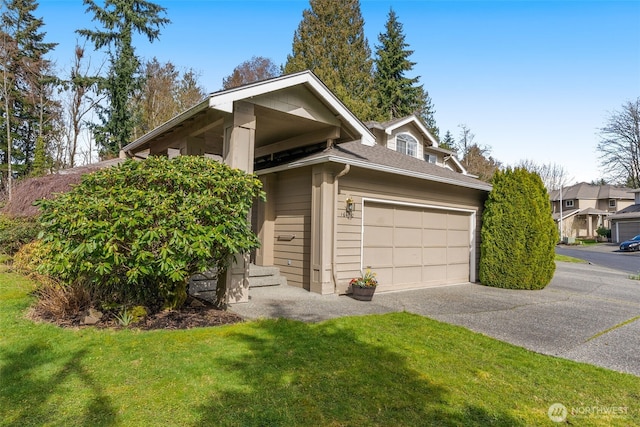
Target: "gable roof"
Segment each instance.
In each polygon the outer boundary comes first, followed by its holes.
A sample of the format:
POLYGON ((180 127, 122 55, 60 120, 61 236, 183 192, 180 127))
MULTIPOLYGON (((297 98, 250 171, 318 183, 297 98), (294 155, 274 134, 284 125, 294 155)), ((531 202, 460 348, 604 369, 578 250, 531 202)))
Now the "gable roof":
POLYGON ((160 136, 174 128, 179 127, 185 122, 208 109, 212 109, 228 113, 233 113, 233 106, 236 101, 247 100, 261 95, 302 85, 313 93, 343 124, 351 129, 360 139, 362 144, 375 145, 375 138, 368 128, 331 92, 317 76, 310 71, 304 71, 296 73, 285 75, 253 83, 230 89, 212 93, 205 100, 166 122, 122 148, 124 152, 128 153, 160 136))
POLYGON ((438 147, 438 141, 428 130, 422 121, 415 115, 411 115, 406 117, 398 118, 385 122, 370 122, 366 123, 367 127, 380 129, 390 135, 395 130, 407 124, 412 123, 426 139, 430 141, 433 147, 438 147))
MULTIPOLYGON (((592 185, 584 182, 568 187, 564 187, 562 193, 562 199, 565 200, 572 199, 581 200, 620 199, 634 199, 630 194, 633 190, 625 187, 618 187, 611 185, 592 185)), ((551 201, 556 201, 560 200, 560 190, 553 190, 550 195, 551 201)))
POLYGON ((287 164, 262 170, 256 172, 258 175, 327 162, 332 162, 354 166, 365 169, 374 170, 406 176, 468 188, 490 192, 492 187, 490 184, 472 177, 397 152, 380 145, 368 146, 362 144, 359 140, 335 145, 328 149, 307 156, 287 164))

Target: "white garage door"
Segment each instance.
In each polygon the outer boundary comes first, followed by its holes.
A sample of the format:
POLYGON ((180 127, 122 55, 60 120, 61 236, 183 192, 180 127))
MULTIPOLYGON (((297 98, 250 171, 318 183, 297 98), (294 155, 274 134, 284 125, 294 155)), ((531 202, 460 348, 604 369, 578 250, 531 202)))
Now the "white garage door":
POLYGON ((365 202, 364 211, 363 242, 363 268, 370 268, 378 274, 380 290, 404 289, 469 282, 470 277, 470 214, 466 212, 450 211, 371 202, 365 202))

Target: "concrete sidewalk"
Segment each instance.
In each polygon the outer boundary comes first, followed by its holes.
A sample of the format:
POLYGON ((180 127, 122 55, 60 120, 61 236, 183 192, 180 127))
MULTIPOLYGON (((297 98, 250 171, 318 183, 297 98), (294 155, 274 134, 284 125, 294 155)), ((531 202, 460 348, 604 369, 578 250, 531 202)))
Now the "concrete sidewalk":
POLYGON ((525 291, 498 289, 475 284, 467 284, 417 290, 382 293, 376 294, 371 302, 360 302, 346 296, 312 294, 304 290, 288 286, 254 288, 250 289, 250 302, 241 304, 233 304, 229 309, 249 319, 283 317, 309 322, 314 322, 342 316, 407 311, 449 323, 466 327, 474 331, 541 353, 593 364, 615 370, 640 376, 640 281, 628 279, 628 274, 596 266, 583 264, 557 263, 558 267, 551 284, 541 291, 525 291))

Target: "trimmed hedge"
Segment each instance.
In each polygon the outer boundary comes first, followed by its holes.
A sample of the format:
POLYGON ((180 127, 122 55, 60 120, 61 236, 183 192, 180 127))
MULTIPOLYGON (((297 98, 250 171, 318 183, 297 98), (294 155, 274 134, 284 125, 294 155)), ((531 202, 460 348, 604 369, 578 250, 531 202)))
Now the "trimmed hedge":
POLYGON ((38 202, 42 211, 40 221, 44 229, 43 242, 48 248, 48 258, 39 266, 39 271, 67 284, 80 283, 102 302, 132 305, 145 305, 154 309, 161 307, 178 307, 185 301, 188 277, 214 266, 223 272, 233 254, 247 252, 259 246, 259 239, 251 232, 248 216, 253 200, 263 196, 260 182, 256 177, 203 157, 181 156, 171 160, 163 157, 151 157, 143 161, 131 161, 84 176, 82 182, 71 191, 54 199, 38 202))
POLYGON ((515 289, 542 289, 550 282, 555 271, 555 246, 558 240, 558 233, 552 215, 548 194, 539 176, 522 168, 497 171, 492 181, 493 188, 485 204, 481 234, 481 256, 479 268, 479 277, 482 284, 497 287, 515 289))

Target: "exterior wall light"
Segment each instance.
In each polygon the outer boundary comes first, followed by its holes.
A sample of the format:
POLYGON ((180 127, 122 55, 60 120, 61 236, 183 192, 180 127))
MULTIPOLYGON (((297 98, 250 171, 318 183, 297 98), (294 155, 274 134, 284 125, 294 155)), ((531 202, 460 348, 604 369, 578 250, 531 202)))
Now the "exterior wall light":
POLYGON ((348 197, 345 202, 346 202, 346 207, 345 211, 346 217, 350 219, 353 217, 354 203, 353 199, 350 197, 348 197))

